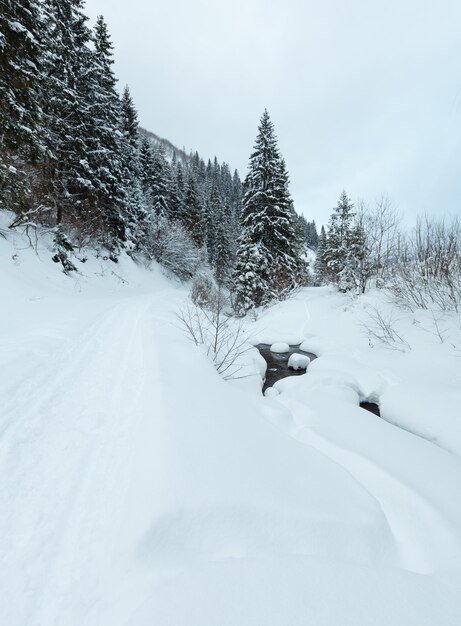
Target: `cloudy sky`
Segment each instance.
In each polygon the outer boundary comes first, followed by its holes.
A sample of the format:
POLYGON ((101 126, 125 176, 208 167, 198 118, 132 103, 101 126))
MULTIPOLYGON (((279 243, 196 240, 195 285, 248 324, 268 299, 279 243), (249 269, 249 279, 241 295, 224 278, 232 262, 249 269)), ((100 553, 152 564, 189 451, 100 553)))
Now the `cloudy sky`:
POLYGON ((244 175, 261 113, 266 106, 271 115, 291 177, 291 188, 297 210, 321 223, 325 222, 343 187, 354 200, 361 198, 371 202, 385 192, 410 221, 422 212, 461 214, 461 0, 235 0, 229 3, 212 0, 87 0, 86 11, 93 20, 100 13, 106 17, 115 47, 116 72, 121 86, 129 83, 143 126, 185 149, 197 149, 204 158, 216 156, 244 175))

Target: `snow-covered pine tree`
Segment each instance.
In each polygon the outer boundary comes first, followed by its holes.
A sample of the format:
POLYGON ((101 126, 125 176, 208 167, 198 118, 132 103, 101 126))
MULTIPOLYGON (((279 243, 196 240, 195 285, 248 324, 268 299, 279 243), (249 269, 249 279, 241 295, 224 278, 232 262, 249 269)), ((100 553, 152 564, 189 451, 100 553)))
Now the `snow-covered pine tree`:
POLYGON ((232 231, 229 218, 231 214, 228 201, 221 197, 215 213, 215 218, 216 222, 215 227, 214 256, 214 264, 216 279, 219 285, 223 285, 228 283, 231 273, 234 261, 234 251, 231 241, 232 231))
POLYGON ((237 263, 235 273, 235 300, 237 309, 241 310, 251 302, 251 306, 259 306, 285 294, 306 278, 305 272, 306 267, 302 257, 302 245, 296 224, 297 220, 288 188, 288 179, 285 164, 279 152, 273 126, 266 109, 261 119, 253 152, 250 158, 250 168, 244 184, 245 191, 241 221, 242 229, 237 252, 237 263), (255 283, 253 293, 250 282, 252 279, 255 283), (244 278, 238 274, 244 270, 244 278), (253 265, 257 260, 258 266, 253 265))
POLYGON ((151 185, 153 209, 157 216, 163 218, 170 218, 170 202, 172 183, 171 169, 166 159, 164 146, 160 143, 155 147, 154 153, 153 170, 153 176, 151 185))
POLYGON ((239 243, 233 276, 234 309, 238 315, 244 315, 251 310, 265 302, 268 288, 267 276, 268 272, 267 263, 268 263, 267 252, 263 247, 263 243, 254 241, 251 231, 244 228, 239 238, 239 243))
MULTIPOLYGON (((139 132, 138 130, 139 124, 137 111, 135 106, 128 86, 125 86, 122 93, 121 100, 121 124, 123 136, 132 149, 134 154, 136 153, 138 148, 139 132)), ((137 163, 134 163, 136 170, 137 172, 137 163)))
POLYGON ((30 195, 31 172, 26 171, 36 165, 44 149, 43 140, 43 123, 41 105, 43 98, 43 74, 41 65, 44 43, 42 36, 43 26, 39 0, 2 0, 0 14, 0 207, 21 211, 27 209, 30 195))
POLYGON ((193 174, 190 173, 186 188, 184 206, 184 210, 182 222, 197 247, 200 248, 204 246, 206 234, 206 227, 203 209, 195 180, 193 174))
POLYGON ((317 247, 315 264, 314 265, 314 277, 315 285, 319 286, 323 284, 325 279, 325 269, 326 271, 325 258, 326 242, 327 238, 324 226, 322 225, 317 247))
POLYGON ((116 88, 116 80, 112 70, 113 58, 113 48, 104 19, 98 16, 93 35, 94 48, 91 78, 92 98, 90 108, 91 116, 89 120, 90 129, 87 158, 97 209, 101 214, 101 219, 105 241, 112 248, 116 248, 118 244, 125 241, 126 216, 124 214, 124 202, 126 190, 123 184, 122 172, 123 168, 123 138, 120 128, 120 103, 116 88))
POLYGON ((56 223, 66 222, 79 225, 81 229, 91 233, 96 226, 99 216, 95 209, 92 173, 87 158, 91 133, 90 120, 94 94, 91 81, 92 53, 89 46, 91 32, 86 24, 87 18, 83 13, 83 0, 44 0, 47 47, 43 61, 46 77, 46 89, 47 97, 43 104, 48 132, 47 139, 50 156, 45 164, 45 184, 49 201, 56 210, 56 223))
POLYGON ((140 141, 139 148, 139 178, 145 195, 150 204, 152 204, 152 200, 151 196, 152 192, 152 182, 154 175, 154 154, 151 140, 145 135, 143 135, 140 141))
POLYGON ((184 214, 185 194, 185 182, 183 166, 179 160, 176 160, 174 167, 172 164, 172 191, 170 203, 171 205, 171 213, 172 219, 182 222, 184 214))
POLYGON ((125 192, 124 205, 124 213, 127 226, 127 247, 135 252, 146 252, 145 248, 152 215, 150 199, 144 192, 141 180, 141 170, 139 146, 138 115, 128 87, 127 85, 123 91, 121 98, 120 115, 121 147, 122 179, 125 192))
POLYGON ((339 279, 338 286, 341 291, 354 291, 357 295, 365 292, 367 281, 370 275, 369 254, 368 254, 366 237, 363 225, 359 223, 355 222, 348 233, 347 242, 347 253, 344 261, 344 265, 339 275, 339 279))
POLYGON ((344 190, 328 222, 326 243, 323 254, 325 266, 325 272, 328 279, 338 284, 340 281, 340 276, 345 267, 348 256, 349 242, 353 228, 355 215, 354 206, 344 190))
POLYGON ((316 250, 319 242, 319 237, 317 231, 316 225, 314 220, 309 222, 303 217, 305 216, 300 216, 300 221, 302 226, 303 236, 308 247, 313 250, 316 250))
POLYGON ((217 178, 210 175, 204 189, 203 209, 206 232, 206 242, 208 262, 211 266, 215 266, 216 258, 216 243, 218 223, 222 199, 219 191, 217 178))
POLYGON ((303 257, 305 246, 298 220, 289 191, 289 179, 284 159, 280 159, 278 181, 276 188, 277 203, 272 207, 271 218, 272 232, 271 253, 273 258, 272 277, 273 287, 278 298, 282 298, 298 286, 306 284, 308 279, 307 265, 303 257))

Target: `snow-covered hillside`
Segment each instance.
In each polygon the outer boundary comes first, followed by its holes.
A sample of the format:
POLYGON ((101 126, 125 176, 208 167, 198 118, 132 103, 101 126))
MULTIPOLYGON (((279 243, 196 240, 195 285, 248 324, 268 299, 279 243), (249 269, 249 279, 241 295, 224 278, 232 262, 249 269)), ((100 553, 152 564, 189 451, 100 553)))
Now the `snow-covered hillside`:
POLYGON ((446 322, 454 338, 442 344, 423 316, 416 324, 409 314, 398 326, 412 349, 392 350, 370 341, 359 323, 378 301, 373 295, 355 302, 326 288, 306 289, 247 324, 250 341, 300 343, 319 355, 305 375, 278 382, 279 396, 265 399, 261 393, 260 360, 255 350, 247 355, 247 379, 225 383, 177 325, 175 315, 188 290, 168 280, 157 267, 147 271, 122 256, 118 264, 92 258, 79 265, 80 275, 66 278, 52 261, 43 239, 36 254, 20 235, 10 233, 0 240, 0 407, 0 624, 10 626, 452 626, 461 624, 461 437, 459 424, 461 364, 453 319, 446 322), (380 400, 383 420, 357 406, 360 399, 380 400))

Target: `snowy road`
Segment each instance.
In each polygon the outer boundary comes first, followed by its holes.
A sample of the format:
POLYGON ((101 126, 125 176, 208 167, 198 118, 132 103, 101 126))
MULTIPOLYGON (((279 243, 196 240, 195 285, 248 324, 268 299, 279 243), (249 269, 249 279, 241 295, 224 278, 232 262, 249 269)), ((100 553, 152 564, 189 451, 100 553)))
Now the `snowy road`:
MULTIPOLYGON (((458 503, 460 464, 456 456, 383 422, 363 418, 359 408, 348 407, 344 383, 327 376, 341 419, 333 420, 324 403, 320 372, 307 404, 302 387, 281 393, 280 400, 268 400, 244 385, 224 383, 194 346, 186 341, 174 323, 174 312, 185 292, 146 272, 139 280, 141 287, 119 288, 102 278, 94 291, 70 293, 67 286, 48 284, 49 278, 18 287, 8 273, 2 277, 11 294, 10 310, 4 314, 0 334, 2 368, 0 439, 0 623, 10 626, 274 626, 286 625, 345 626, 456 626, 461 620, 459 557, 461 528, 458 503)), ((260 322, 270 330, 270 316, 260 322)))

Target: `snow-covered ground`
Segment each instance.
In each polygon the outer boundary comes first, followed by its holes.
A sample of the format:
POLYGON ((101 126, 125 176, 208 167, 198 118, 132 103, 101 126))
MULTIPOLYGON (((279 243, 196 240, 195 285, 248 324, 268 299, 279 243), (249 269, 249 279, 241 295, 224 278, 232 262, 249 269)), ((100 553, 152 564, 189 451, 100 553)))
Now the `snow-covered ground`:
POLYGON ((397 323, 411 349, 393 350, 371 342, 359 323, 382 296, 373 294, 355 302, 328 289, 306 289, 247 324, 252 343, 299 343, 319 355, 303 375, 278 382, 279 396, 261 396, 260 359, 255 352, 246 355, 249 378, 225 383, 205 357, 181 332, 174 318, 187 290, 166 279, 157 267, 149 271, 122 258, 119 264, 91 259, 80 265, 81 275, 70 279, 62 274, 41 245, 38 258, 19 235, 0 240, 0 564, 0 624, 7 626, 354 626, 458 626, 461 622, 461 442, 459 419, 461 367, 454 320, 445 320, 451 340, 442 343, 424 315, 416 321, 405 312, 397 323), (379 400, 384 420, 358 407, 359 399, 379 400))

